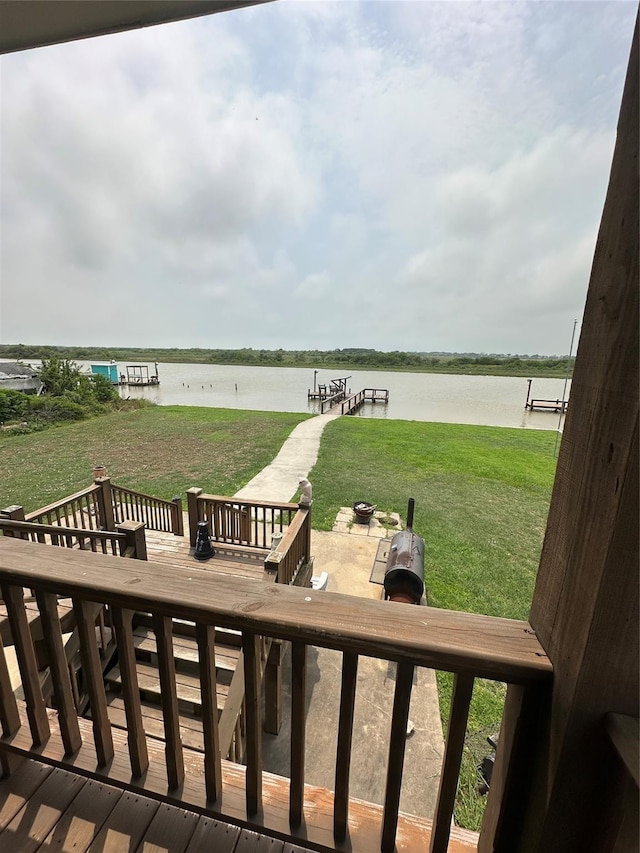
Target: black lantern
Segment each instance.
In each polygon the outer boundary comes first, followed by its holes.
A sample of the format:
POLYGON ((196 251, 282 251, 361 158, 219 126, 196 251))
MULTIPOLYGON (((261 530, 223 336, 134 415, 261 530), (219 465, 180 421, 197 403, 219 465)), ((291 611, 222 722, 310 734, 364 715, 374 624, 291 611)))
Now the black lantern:
POLYGON ((194 558, 201 561, 207 560, 214 556, 215 552, 212 546, 207 521, 199 521, 197 527, 197 531, 194 558))

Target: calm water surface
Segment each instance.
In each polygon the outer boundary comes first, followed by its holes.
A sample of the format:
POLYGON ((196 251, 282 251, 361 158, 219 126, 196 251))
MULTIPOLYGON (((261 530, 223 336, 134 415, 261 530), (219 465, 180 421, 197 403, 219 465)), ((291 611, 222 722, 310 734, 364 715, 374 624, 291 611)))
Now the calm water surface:
MULTIPOLYGON (((560 416, 552 413, 526 411, 527 382, 525 378, 388 372, 353 370, 348 385, 354 393, 364 388, 387 388, 391 394, 389 404, 366 404, 356 416, 557 430, 560 416)), ((144 388, 122 387, 122 396, 143 397, 161 405, 188 405, 274 411, 319 412, 318 402, 307 400, 307 391, 314 387, 314 370, 306 368, 285 368, 159 363, 160 386, 144 388)), ((533 379, 532 397, 548 399, 562 399, 564 379, 533 379)), ((318 372, 315 382, 329 385, 331 379, 348 374, 323 370, 318 372)), ((149 363, 149 374, 155 373, 155 366, 149 363)), ((570 389, 570 381, 567 385, 567 397, 570 389)))

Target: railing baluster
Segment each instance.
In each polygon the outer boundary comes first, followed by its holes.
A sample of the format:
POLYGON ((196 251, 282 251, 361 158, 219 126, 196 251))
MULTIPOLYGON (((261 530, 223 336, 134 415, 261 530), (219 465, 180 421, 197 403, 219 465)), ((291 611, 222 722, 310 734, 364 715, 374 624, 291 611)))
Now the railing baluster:
POLYGON ((291 757, 289 818, 291 827, 298 828, 302 822, 304 801, 305 751, 306 711, 306 666, 307 648, 306 644, 299 642, 292 642, 291 705, 291 757))
POLYGON ((58 611, 57 596, 54 594, 36 590, 36 598, 41 619, 42 629, 51 671, 51 682, 58 712, 60 731, 66 755, 72 755, 79 749, 82 743, 72 691, 58 611))
POLYGON ((34 745, 38 746, 43 744, 50 738, 50 729, 41 689, 33 643, 24 606, 23 588, 3 583, 2 592, 7 611, 17 659, 20 671, 30 727, 34 745))
POLYGON ((466 674, 455 674, 443 764, 431 838, 430 853, 447 853, 452 818, 466 731, 469 709, 473 691, 474 677, 466 674))
POLYGON ((176 789, 181 785, 184 779, 184 763, 179 724, 179 714, 172 637, 172 622, 171 618, 160 615, 154 613, 153 622, 156 637, 158 660, 158 667, 162 697, 162 706, 165 734, 165 750, 168 784, 170 789, 176 789))
POLYGON ((16 701, 12 686, 4 648, 1 637, 0 638, 0 722, 4 736, 8 736, 15 733, 21 726, 20 718, 16 701))
POLYGON ((74 598, 73 604, 80 640, 80 652, 83 671, 83 680, 89 696, 95 747, 99 767, 105 766, 112 758, 114 754, 113 742, 107 708, 101 661, 99 656, 95 630, 96 610, 100 605, 74 598))
POLYGON ((392 716, 384 807, 381 846, 382 853, 390 853, 394 850, 401 788, 408 719, 414 668, 413 664, 404 661, 397 664, 393 711, 392 716))
POLYGON ((334 837, 337 843, 345 840, 348 821, 349 789, 349 781, 356 687, 357 681, 358 655, 350 652, 343 652, 343 659, 336 763, 334 809, 334 837))
POLYGON ((243 636, 244 667, 245 677, 246 729, 246 756, 247 760, 246 777, 246 803, 248 816, 252 816, 258 812, 262 804, 262 735, 260 652, 259 637, 254 634, 245 632, 243 636))
POLYGON ((218 724, 216 671, 215 664, 215 648, 214 643, 215 627, 198 623, 196 627, 196 636, 198 648, 203 730, 205 755, 205 781, 207 797, 207 801, 213 802, 219 799, 222 789, 222 776, 218 724))
POLYGON ((133 611, 112 606, 111 615, 113 628, 115 632, 121 676, 122 688, 127 723, 128 739, 128 746, 133 777, 139 777, 145 772, 149 764, 146 740, 141 711, 140 694, 138 683, 132 625, 133 611))

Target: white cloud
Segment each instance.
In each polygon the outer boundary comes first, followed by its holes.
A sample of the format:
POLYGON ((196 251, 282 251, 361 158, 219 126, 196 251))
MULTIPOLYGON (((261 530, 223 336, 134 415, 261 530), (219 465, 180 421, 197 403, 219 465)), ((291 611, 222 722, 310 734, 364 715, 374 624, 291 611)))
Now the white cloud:
POLYGON ((2 260, 0 333, 4 341, 182 346, 371 346, 386 349, 557 351, 563 346, 566 323, 581 312, 608 173, 623 75, 636 10, 633 4, 396 3, 277 3, 147 30, 3 57, 2 62, 2 260), (24 312, 25 292, 35 308, 24 312))

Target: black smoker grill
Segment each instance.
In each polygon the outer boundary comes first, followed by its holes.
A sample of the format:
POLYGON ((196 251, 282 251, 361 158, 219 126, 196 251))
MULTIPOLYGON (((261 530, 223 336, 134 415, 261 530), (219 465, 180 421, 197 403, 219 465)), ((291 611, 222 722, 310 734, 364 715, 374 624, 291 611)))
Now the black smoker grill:
POLYGON ((385 600, 414 604, 420 603, 424 590, 424 540, 412 531, 414 508, 414 498, 409 498, 406 529, 395 534, 392 539, 384 577, 385 600))

